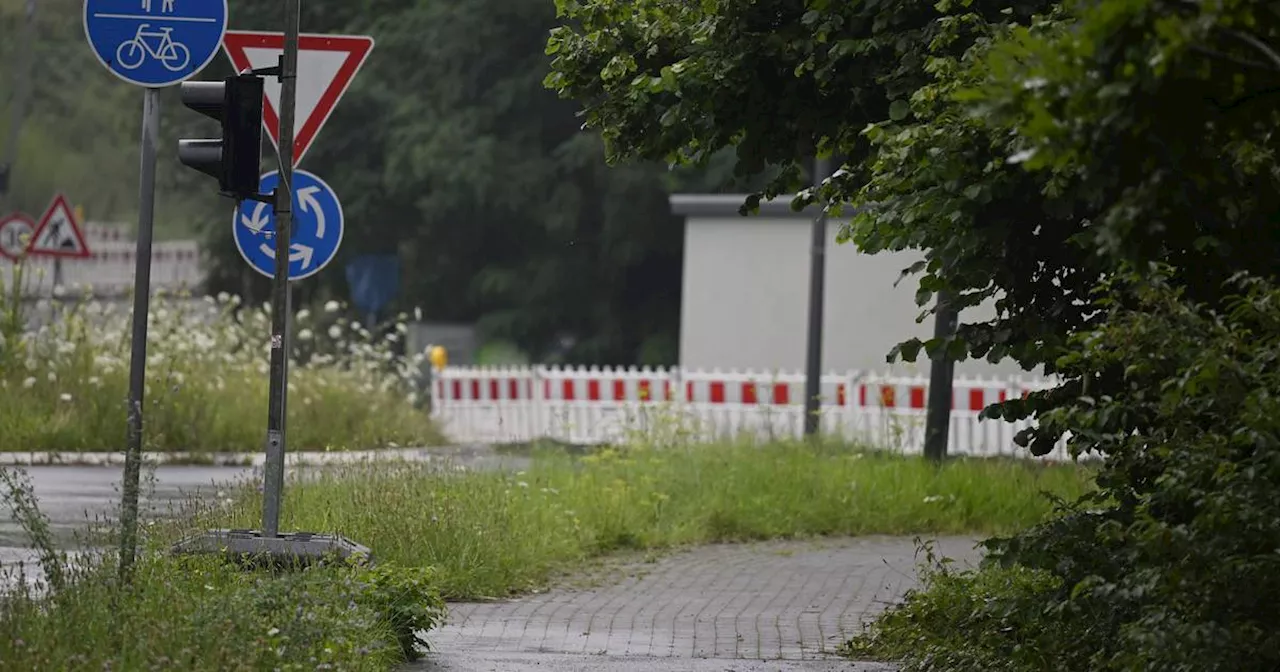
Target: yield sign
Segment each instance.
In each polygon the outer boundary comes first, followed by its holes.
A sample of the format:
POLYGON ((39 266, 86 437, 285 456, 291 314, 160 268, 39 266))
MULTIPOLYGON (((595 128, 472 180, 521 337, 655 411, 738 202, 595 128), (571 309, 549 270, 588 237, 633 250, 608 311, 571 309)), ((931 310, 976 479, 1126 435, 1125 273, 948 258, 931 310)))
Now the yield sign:
POLYGON ((32 235, 30 244, 26 253, 33 256, 84 258, 92 257, 75 216, 64 195, 58 194, 47 209, 32 235))
MULTIPOLYGON (((297 94, 295 113, 295 136, 293 162, 295 167, 309 148, 366 59, 374 44, 373 37, 351 35, 301 34, 299 40, 297 94)), ((247 31, 226 31, 223 47, 236 70, 257 69, 277 66, 283 53, 284 35, 280 33, 247 31)), ((280 84, 276 77, 266 77, 264 83, 264 99, 263 122, 272 141, 278 148, 280 84)))

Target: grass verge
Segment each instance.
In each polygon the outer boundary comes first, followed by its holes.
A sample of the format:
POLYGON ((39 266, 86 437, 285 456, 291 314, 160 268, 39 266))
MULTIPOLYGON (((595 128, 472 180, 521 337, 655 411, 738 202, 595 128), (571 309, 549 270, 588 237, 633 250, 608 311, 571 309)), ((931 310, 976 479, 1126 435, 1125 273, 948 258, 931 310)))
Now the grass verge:
MULTIPOLYGON (((333 468, 287 486, 282 528, 341 533, 372 548, 378 557, 405 566, 432 566, 443 594, 450 599, 498 597, 542 586, 555 571, 613 551, 659 549, 689 544, 830 535, 903 534, 988 534, 1009 532, 1040 521, 1052 508, 1043 491, 1070 499, 1092 487, 1090 472, 1078 466, 1014 460, 955 459, 938 468, 918 458, 871 452, 838 445, 734 443, 667 448, 640 445, 574 457, 557 450, 538 450, 526 470, 517 473, 475 472, 430 465, 400 463, 333 468)), ((230 508, 200 521, 199 525, 253 527, 260 518, 260 496, 245 491, 230 508)))
MULTIPOLYGON (((81 555, 72 559, 53 547, 48 522, 36 507, 30 485, 14 471, 0 469, 4 499, 39 550, 40 576, 27 577, 21 564, 0 579, 0 668, 18 670, 294 670, 387 670, 417 654, 418 632, 432 627, 443 618, 444 608, 429 567, 399 567, 392 563, 318 566, 292 571, 243 570, 217 557, 172 557, 158 536, 150 537, 134 568, 132 583, 120 583, 112 554, 81 555)), ((114 548, 112 529, 97 529, 94 541, 114 548)))
MULTIPOLYGON (((131 315, 122 303, 71 300, 33 304, 20 301, 16 290, 20 277, 7 288, 0 276, 0 451, 88 452, 122 450, 125 438, 131 315)), ((149 331, 146 393, 146 450, 197 453, 259 451, 267 397, 270 307, 248 309, 232 296, 197 298, 161 295, 153 301, 149 331)), ((343 317, 344 306, 332 301, 316 311, 300 310, 295 319, 295 344, 290 372, 290 444, 298 450, 370 449, 393 445, 436 445, 443 439, 417 402, 415 387, 422 356, 398 356, 406 316, 375 330, 343 317)))
MULTIPOLYGON (((42 551, 44 590, 23 589, 0 600, 0 659, 17 669, 388 670, 416 652, 417 634, 442 620, 444 600, 501 596, 543 586, 555 573, 619 550, 656 551, 686 544, 825 535, 1004 532, 1039 521, 1050 509, 1042 490, 1069 498, 1091 487, 1088 471, 1075 466, 1011 460, 954 460, 938 468, 922 460, 835 445, 734 443, 702 446, 609 448, 581 456, 557 449, 535 449, 526 470, 518 472, 472 471, 456 466, 398 463, 336 467, 288 484, 284 529, 342 533, 372 548, 377 567, 327 567, 292 573, 245 572, 212 558, 172 558, 162 552, 178 533, 215 526, 257 527, 260 495, 251 481, 231 492, 231 499, 197 505, 176 523, 149 527, 133 587, 119 585, 110 556, 67 563, 51 545, 47 522, 39 515, 29 488, 9 479, 6 500, 42 551)), ((109 535, 96 541, 114 547, 109 535)))

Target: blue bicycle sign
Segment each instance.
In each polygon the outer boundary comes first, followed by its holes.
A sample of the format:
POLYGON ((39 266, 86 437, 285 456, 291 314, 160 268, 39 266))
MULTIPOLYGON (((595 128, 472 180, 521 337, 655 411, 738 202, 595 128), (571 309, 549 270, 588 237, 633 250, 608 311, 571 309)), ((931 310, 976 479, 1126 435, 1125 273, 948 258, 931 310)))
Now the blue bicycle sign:
POLYGON ((228 19, 227 0, 84 0, 84 25, 86 36, 98 59, 109 71, 128 82, 150 88, 160 88, 179 83, 195 75, 214 59, 220 50, 228 19))

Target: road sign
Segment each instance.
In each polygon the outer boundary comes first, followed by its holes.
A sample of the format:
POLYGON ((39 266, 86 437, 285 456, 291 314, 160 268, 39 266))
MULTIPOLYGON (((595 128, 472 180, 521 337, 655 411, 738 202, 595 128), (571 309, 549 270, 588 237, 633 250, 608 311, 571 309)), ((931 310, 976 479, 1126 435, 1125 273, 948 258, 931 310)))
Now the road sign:
MULTIPOLYGON (((341 244, 344 232, 344 217, 340 201, 331 187, 316 175, 302 170, 294 171, 293 223, 290 250, 289 281, 300 280, 312 276, 326 266, 335 256, 341 244)), ((275 219, 274 207, 266 203, 244 200, 236 210, 232 224, 234 241, 241 255, 255 270, 269 278, 274 275, 275 253, 274 247, 275 219)), ((279 171, 273 171, 262 175, 260 193, 271 193, 279 183, 279 171)))
POLYGON ((149 88, 161 88, 186 80, 204 68, 217 55, 228 20, 227 0, 85 0, 83 20, 86 35, 97 58, 112 73, 130 83, 149 88))
POLYGON ((58 194, 53 200, 33 232, 30 245, 27 250, 28 255, 35 256, 81 258, 89 258, 91 254, 79 224, 64 195, 58 194))
MULTIPOLYGON (((365 61, 374 44, 373 37, 356 35, 301 34, 299 41, 294 151, 293 162, 297 166, 365 61)), ((277 66, 283 51, 283 33, 228 31, 223 42, 225 51, 237 71, 277 66)), ((281 85, 277 79, 266 78, 263 122, 273 143, 279 145, 279 112, 281 85)))
POLYGON ((36 224, 31 218, 24 214, 15 212, 0 219, 0 256, 16 261, 20 258, 32 239, 36 224))

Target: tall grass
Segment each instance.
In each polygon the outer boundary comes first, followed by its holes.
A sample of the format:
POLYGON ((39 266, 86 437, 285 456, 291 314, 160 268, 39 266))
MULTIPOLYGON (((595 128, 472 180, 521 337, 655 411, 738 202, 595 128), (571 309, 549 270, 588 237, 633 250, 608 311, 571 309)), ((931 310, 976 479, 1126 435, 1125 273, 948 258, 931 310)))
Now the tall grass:
MULTIPOLYGON (((45 324, 32 330, 16 290, 20 276, 0 291, 0 451, 121 451, 125 437, 131 315, 126 307, 86 300, 42 301, 34 306, 45 324)), ((154 299, 150 316, 145 401, 146 449, 161 451, 260 451, 266 418, 270 307, 248 308, 228 294, 200 299, 163 294, 154 299)), ((298 450, 341 449, 439 443, 440 437, 418 404, 415 380, 423 354, 397 355, 406 328, 404 314, 384 333, 371 333, 369 328, 342 316, 346 306, 331 301, 317 313, 304 309, 295 315, 295 344, 290 371, 290 442, 298 450)))
MULTIPOLYGON (((0 580, 0 670, 139 670, 168 669, 221 671, 342 669, 384 671, 418 655, 419 633, 440 623, 445 611, 429 567, 400 567, 386 562, 377 566, 330 564, 291 572, 245 571, 218 557, 168 556, 163 535, 144 535, 144 546, 129 584, 119 582, 113 554, 84 554, 71 558, 52 544, 46 519, 38 509, 28 482, 20 471, 0 467, 0 495, 38 551, 40 576, 30 575, 22 565, 7 570, 0 580)), ((107 544, 118 531, 99 521, 84 536, 107 544)))
MULTIPOLYGON (((402 463, 332 469, 287 486, 282 527, 294 530, 342 533, 374 549, 377 556, 401 564, 434 566, 444 595, 456 599, 506 595, 539 586, 560 567, 620 549, 659 549, 685 544, 826 535, 1007 532, 1037 522, 1051 509, 1043 491, 1071 498, 1091 488, 1090 473, 1080 466, 1015 460, 954 460, 938 468, 923 460, 835 445, 730 443, 659 448, 647 445, 607 449, 578 459, 556 451, 542 451, 519 473, 469 472, 464 469, 402 463)), ((252 526, 259 520, 259 496, 246 492, 231 509, 201 524, 252 526)))

